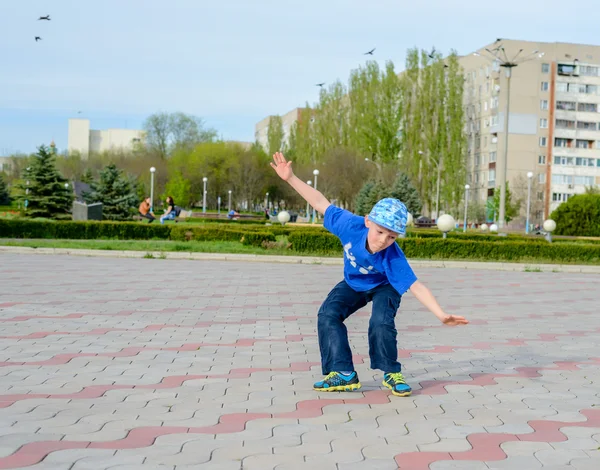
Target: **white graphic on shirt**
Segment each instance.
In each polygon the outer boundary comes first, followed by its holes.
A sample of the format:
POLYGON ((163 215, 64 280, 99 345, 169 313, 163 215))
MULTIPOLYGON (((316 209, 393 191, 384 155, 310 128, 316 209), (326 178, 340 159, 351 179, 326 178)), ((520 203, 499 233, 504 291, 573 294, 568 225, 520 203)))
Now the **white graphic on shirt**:
MULTIPOLYGON (((344 247, 345 256, 347 257, 351 265, 355 268, 357 267, 356 259, 355 255, 354 257, 350 251, 351 247, 352 249, 352 245, 349 241, 344 247)), ((361 266, 358 271, 362 274, 369 274, 369 273, 373 268, 373 266, 369 266, 368 268, 365 268, 361 266)))

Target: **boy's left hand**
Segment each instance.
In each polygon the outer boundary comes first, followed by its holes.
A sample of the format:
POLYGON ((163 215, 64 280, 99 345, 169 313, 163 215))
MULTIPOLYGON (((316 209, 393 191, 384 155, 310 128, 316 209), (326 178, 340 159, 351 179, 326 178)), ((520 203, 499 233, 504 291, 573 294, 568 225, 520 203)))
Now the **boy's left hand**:
POLYGON ((465 318, 461 316, 451 315, 446 315, 446 317, 441 321, 446 325, 451 326, 464 325, 470 323, 465 318))

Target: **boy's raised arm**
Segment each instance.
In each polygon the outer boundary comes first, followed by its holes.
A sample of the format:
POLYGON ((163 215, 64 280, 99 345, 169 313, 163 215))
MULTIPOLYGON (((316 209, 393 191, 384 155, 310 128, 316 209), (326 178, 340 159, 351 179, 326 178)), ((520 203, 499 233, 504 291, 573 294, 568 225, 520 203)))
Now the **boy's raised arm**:
POLYGON ((287 182, 317 211, 324 215, 326 210, 331 204, 323 195, 322 193, 308 185, 293 174, 291 166, 291 161, 287 162, 282 153, 278 152, 273 155, 273 160, 270 164, 275 170, 280 178, 287 182))

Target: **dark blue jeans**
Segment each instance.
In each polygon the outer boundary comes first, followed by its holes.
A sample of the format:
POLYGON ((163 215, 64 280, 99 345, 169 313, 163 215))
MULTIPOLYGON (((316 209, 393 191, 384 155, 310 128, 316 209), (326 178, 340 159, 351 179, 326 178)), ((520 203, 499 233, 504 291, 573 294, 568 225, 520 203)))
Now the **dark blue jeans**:
POLYGON ((344 321, 352 314, 372 301, 372 313, 370 318, 368 332, 370 362, 372 369, 378 369, 384 372, 401 372, 401 365, 398 361, 397 336, 397 331, 395 327, 395 317, 401 301, 401 296, 389 283, 365 292, 356 292, 344 280, 334 287, 319 309, 318 316, 318 336, 321 355, 322 371, 324 375, 334 371, 354 371, 353 361, 346 328, 344 321))

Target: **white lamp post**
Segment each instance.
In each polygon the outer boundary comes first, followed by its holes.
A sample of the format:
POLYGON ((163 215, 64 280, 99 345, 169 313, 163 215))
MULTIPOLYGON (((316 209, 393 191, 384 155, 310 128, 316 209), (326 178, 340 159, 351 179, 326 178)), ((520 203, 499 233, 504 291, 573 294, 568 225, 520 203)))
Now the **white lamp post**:
POLYGON ((464 223, 463 232, 467 232, 467 220, 468 202, 468 198, 470 186, 471 185, 467 184, 465 186, 465 204, 464 223))
MULTIPOLYGON (((310 207, 308 201, 307 202, 307 206, 306 211, 307 223, 310 219, 309 213, 310 207)), ((306 183, 310 186, 312 186, 312 182, 311 180, 307 180, 306 183)))
POLYGON ((556 228, 556 223, 553 219, 549 219, 543 222, 543 229, 547 232, 546 237, 547 241, 551 243, 552 241, 552 233, 556 228))
POLYGON ((150 207, 150 212, 153 212, 153 205, 154 185, 154 176, 156 169, 155 167, 151 167, 150 169, 151 177, 151 183, 150 200, 151 198, 150 207))
MULTIPOLYGON (((28 187, 30 183, 29 178, 26 182, 27 187, 26 188, 26 198, 24 202, 25 209, 27 210, 28 206, 28 199, 27 197, 29 193, 29 187, 28 187)), ((29 172, 31 168, 29 167, 27 167, 26 169, 28 173, 29 172)), ((27 176, 29 177, 29 173, 27 176)))
POLYGON ((530 212, 531 192, 531 188, 533 173, 528 171, 527 175, 528 183, 528 194, 526 214, 526 228, 525 233, 529 235, 530 227, 530 212))
POLYGON ((203 190, 204 188, 203 195, 203 213, 206 213, 206 206, 207 188, 207 183, 208 179, 207 177, 203 177, 203 190))
MULTIPOLYGON (((316 168, 313 172, 314 178, 314 187, 316 191, 317 189, 317 178, 319 174, 319 170, 317 169, 316 168)), ((313 206, 312 223, 315 223, 316 215, 316 211, 314 207, 313 206)))
POLYGON ((231 210, 231 204, 232 190, 229 190, 228 193, 228 212, 232 211, 231 210))
POLYGON ((439 230, 443 233, 443 238, 447 238, 447 233, 454 228, 456 222, 452 216, 448 214, 444 214, 437 219, 437 226, 439 230))

